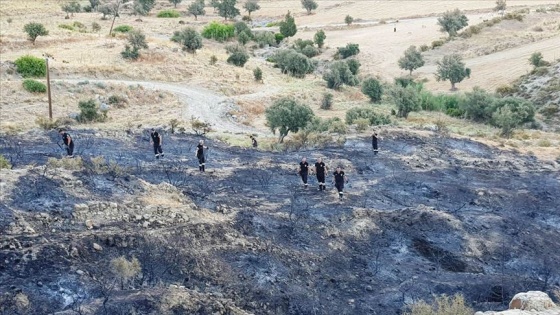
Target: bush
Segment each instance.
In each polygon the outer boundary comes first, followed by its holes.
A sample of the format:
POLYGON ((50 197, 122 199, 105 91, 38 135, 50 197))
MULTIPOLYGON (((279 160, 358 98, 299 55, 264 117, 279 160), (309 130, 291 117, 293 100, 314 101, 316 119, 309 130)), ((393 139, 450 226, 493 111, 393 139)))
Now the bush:
POLYGON ((366 130, 370 125, 370 121, 366 118, 360 118, 355 120, 354 119, 355 126, 356 124, 356 129, 358 132, 362 132, 366 130))
POLYGON ((277 45, 275 36, 273 32, 266 31, 264 32, 255 32, 254 35, 254 41, 258 44, 260 48, 263 48, 267 46, 273 46, 277 45))
POLYGON ((215 65, 217 63, 218 59, 215 55, 212 55, 210 58, 210 65, 215 65))
POLYGON ((355 123, 358 119, 364 119, 368 121, 370 125, 382 125, 390 123, 390 118, 387 116, 381 114, 377 114, 373 108, 369 107, 355 107, 350 109, 346 113, 346 123, 350 125, 355 123))
POLYGON ((182 45, 182 49, 191 53, 195 53, 198 49, 202 48, 202 37, 195 29, 191 27, 187 27, 180 31, 175 31, 173 36, 172 36, 171 40, 178 43, 182 45))
POLYGON ((516 20, 520 22, 522 22, 525 16, 525 15, 520 12, 516 12, 518 11, 514 12, 511 12, 506 14, 503 18, 503 19, 508 20, 516 20))
POLYGON ((67 30, 74 31, 74 27, 72 25, 68 24, 62 24, 58 25, 59 28, 67 30))
POLYGON ((409 113, 413 111, 417 111, 421 109, 421 102, 418 91, 415 87, 411 86, 404 88, 399 86, 395 86, 391 91, 391 95, 395 104, 397 107, 397 116, 400 117, 407 118, 409 113))
POLYGON ((336 55, 340 58, 343 59, 356 55, 360 52, 358 44, 354 44, 350 43, 345 46, 347 47, 338 47, 337 49, 338 51, 336 55))
POLYGON ((322 48, 324 44, 325 38, 326 40, 326 35, 324 31, 322 30, 320 30, 316 32, 314 36, 314 43, 319 47, 317 48, 322 48))
POLYGON ((190 123, 192 128, 196 135, 203 135, 212 131, 211 124, 198 119, 194 117, 192 117, 190 123))
POLYGON ((249 60, 249 55, 243 46, 239 45, 231 45, 227 47, 226 48, 230 54, 230 55, 227 60, 227 63, 233 64, 239 67, 243 67, 248 60, 249 60))
POLYGON ((44 77, 46 74, 46 63, 45 59, 35 57, 33 56, 27 55, 19 58, 15 61, 16 68, 18 73, 25 77, 44 77))
POLYGON ((132 26, 126 25, 119 25, 112 30, 115 32, 126 33, 132 30, 133 28, 132 26))
POLYGON ((546 66, 550 65, 549 64, 549 63, 545 61, 541 52, 536 52, 532 54, 529 59, 530 64, 531 64, 536 68, 546 66))
POLYGON ((329 93, 324 93, 322 98, 320 108, 325 110, 329 110, 332 108, 333 102, 333 94, 329 93))
POLYGON ((383 90, 382 86, 379 81, 373 78, 368 78, 362 83, 362 87, 361 89, 362 93, 363 93, 370 98, 371 102, 376 103, 380 102, 383 94, 383 90))
POLYGON ((349 26, 353 23, 354 19, 352 16, 348 15, 347 15, 344 20, 345 23, 349 26))
POLYGON ((274 35, 275 37, 276 43, 279 44, 282 42, 285 37, 283 34, 279 33, 275 33, 274 35))
POLYGON ((2 155, 0 155, 0 169, 11 169, 12 167, 12 166, 8 160, 2 155))
POLYGON ((121 55, 126 59, 131 59, 136 60, 140 55, 139 50, 149 48, 146 42, 146 38, 142 31, 138 30, 133 30, 128 33, 128 41, 130 45, 125 45, 125 51, 121 52, 121 55))
POLYGON ((83 123, 94 122, 100 122, 104 121, 107 117, 107 111, 103 111, 99 112, 99 109, 94 100, 92 99, 86 101, 80 101, 78 105, 80 110, 80 113, 77 119, 78 121, 83 123))
POLYGON ((285 37, 293 37, 297 32, 297 27, 295 23, 295 20, 289 11, 288 12, 285 17, 284 22, 283 20, 280 24, 280 33, 285 37))
POLYGON ((307 45, 309 46, 306 46, 300 51, 301 53, 309 58, 315 57, 316 56, 320 54, 319 49, 311 45, 307 45))
POLYGON ((33 93, 44 93, 48 90, 47 89, 46 85, 42 83, 35 80, 29 79, 27 79, 23 81, 23 86, 26 91, 33 93))
POLYGON ((158 11, 157 17, 160 18, 177 18, 181 16, 181 15, 178 11, 170 9, 168 10, 163 10, 159 12, 158 11))
POLYGON ((248 33, 244 32, 243 32, 239 34, 237 38, 238 38, 238 42, 243 45, 247 44, 251 39, 251 37, 248 33))
POLYGON ((112 95, 108 98, 107 103, 114 106, 118 108, 121 108, 125 106, 128 102, 126 98, 116 95, 112 95))
POLYGON ((425 52, 429 50, 431 48, 427 45, 423 44, 424 45, 421 45, 419 49, 420 49, 421 52, 425 52))
POLYGON ((449 297, 444 295, 442 296, 436 297, 434 302, 430 305, 423 301, 415 302, 410 308, 410 312, 405 312, 404 315, 471 315, 475 312, 467 306, 465 304, 464 298, 460 295, 456 295, 453 297, 449 297))
POLYGON ((323 78, 327 83, 327 87, 333 89, 338 89, 344 85, 355 86, 359 84, 359 81, 355 75, 353 75, 349 68, 347 62, 339 61, 332 64, 327 72, 324 73, 323 78))
POLYGON ((71 159, 63 158, 59 159, 50 157, 52 158, 48 158, 47 163, 46 163, 48 167, 53 168, 57 168, 69 170, 81 170, 83 167, 83 161, 81 157, 76 157, 71 159))
POLYGON ((234 24, 235 33, 238 37, 241 33, 246 33, 251 37, 253 36, 252 32, 248 25, 245 22, 239 21, 235 23, 234 24))
POLYGON ((416 84, 413 78, 409 76, 406 76, 402 77, 396 77, 394 80, 396 85, 403 87, 411 86, 416 85, 416 84))
POLYGON ((446 43, 445 42, 444 40, 436 40, 434 41, 433 41, 431 45, 432 47, 432 49, 434 49, 438 47, 442 46, 446 43))
POLYGON ((459 105, 459 106, 464 112, 466 118, 476 121, 485 122, 489 121, 491 118, 493 109, 492 105, 495 99, 495 97, 479 87, 475 87, 472 92, 465 93, 465 97, 459 105))
POLYGON ((100 24, 96 22, 92 22, 92 31, 94 32, 98 32, 102 29, 101 28, 100 24))
POLYGON ((511 135, 512 130, 522 124, 534 121, 535 110, 534 106, 526 100, 514 97, 504 97, 506 98, 497 99, 493 102, 492 117, 492 123, 496 126, 502 129, 502 133, 505 137, 511 135))
POLYGON ((308 73, 312 72, 314 68, 313 64, 310 59, 306 56, 302 54, 290 49, 291 50, 279 50, 272 58, 276 64, 283 72, 295 77, 302 78, 308 73))
POLYGON ((253 70, 253 73, 255 81, 260 82, 264 81, 263 80, 263 74, 262 70, 258 67, 253 70))
POLYGON ((348 59, 346 62, 349 68, 349 69, 353 75, 357 75, 358 72, 361 65, 359 61, 356 59, 348 59))
POLYGON ((510 96, 517 92, 518 91, 517 88, 514 87, 510 85, 502 85, 496 88, 496 93, 500 95, 501 96, 510 96))
POLYGON ((49 33, 43 25, 39 23, 29 23, 25 25, 24 26, 24 30, 27 34, 28 36, 28 40, 32 42, 34 46, 37 37, 41 36, 45 36, 49 34, 49 33))
POLYGON ((235 29, 233 25, 225 24, 220 23, 213 21, 203 29, 202 33, 201 33, 204 38, 211 39, 221 42, 231 39, 235 36, 235 29))

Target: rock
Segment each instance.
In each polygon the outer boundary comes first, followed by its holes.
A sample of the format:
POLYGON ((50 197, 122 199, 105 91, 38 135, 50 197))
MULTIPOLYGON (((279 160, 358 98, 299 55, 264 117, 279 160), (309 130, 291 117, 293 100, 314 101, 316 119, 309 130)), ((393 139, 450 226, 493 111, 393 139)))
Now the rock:
POLYGON ((76 273, 79 275, 83 275, 85 272, 81 270, 77 270, 76 273))
POLYGON ((93 222, 90 220, 86 220, 85 223, 87 229, 89 230, 93 229, 93 222))
POLYGON ((146 221, 141 225, 145 228, 148 228, 150 223, 147 221, 146 221))
POLYGON ((93 243, 93 249, 97 251, 102 251, 103 249, 99 244, 95 243, 93 243))
POLYGON ((527 292, 519 293, 514 296, 509 304, 509 309, 533 310, 540 311, 544 311, 556 307, 556 306, 549 296, 545 293, 540 291, 529 291, 527 292))

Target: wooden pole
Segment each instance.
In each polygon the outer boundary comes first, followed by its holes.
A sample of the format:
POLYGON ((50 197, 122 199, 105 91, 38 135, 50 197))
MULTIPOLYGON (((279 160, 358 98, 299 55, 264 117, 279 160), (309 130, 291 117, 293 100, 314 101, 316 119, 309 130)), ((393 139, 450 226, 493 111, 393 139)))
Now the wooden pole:
POLYGON ((46 60, 46 64, 47 82, 48 97, 49 113, 49 118, 52 122, 53 115, 52 117, 52 108, 51 89, 50 83, 49 64, 49 59, 47 56, 46 60))

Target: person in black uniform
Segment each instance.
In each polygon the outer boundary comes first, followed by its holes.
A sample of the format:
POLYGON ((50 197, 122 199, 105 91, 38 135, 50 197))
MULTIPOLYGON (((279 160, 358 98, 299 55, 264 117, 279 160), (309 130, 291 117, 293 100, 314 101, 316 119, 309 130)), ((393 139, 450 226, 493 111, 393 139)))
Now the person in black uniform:
POLYGON ((258 144, 257 141, 254 136, 251 135, 250 138, 251 138, 252 146, 255 148, 257 148, 258 144))
POLYGON ((325 183, 325 175, 328 170, 328 169, 325 164, 325 163, 322 162, 322 158, 318 158, 316 164, 315 162, 314 170, 316 174, 318 182, 319 182, 319 190, 324 192, 326 188, 325 183))
POLYGON ((164 154, 162 150, 162 136, 153 128, 152 127, 150 136, 151 136, 150 142, 153 144, 154 151, 156 159, 159 159, 160 155, 163 158, 164 154))
POLYGON ((335 186, 337 190, 339 195, 339 199, 341 200, 343 199, 344 191, 343 193, 344 187, 344 183, 348 181, 345 175, 344 171, 342 171, 340 166, 339 165, 334 173, 333 172, 335 186))
POLYGON ((309 165, 304 156, 299 164, 299 174, 304 184, 304 188, 308 188, 308 181, 309 165))
POLYGON ((372 138, 372 146, 374 154, 375 156, 378 152, 378 137, 377 133, 373 133, 372 138))
POLYGON ((199 171, 201 172, 205 172, 205 160, 204 149, 208 149, 208 147, 206 146, 204 146, 204 141, 202 140, 200 140, 195 152, 196 152, 196 157, 198 158, 199 164, 199 171))
POLYGON ((69 157, 73 157, 74 143, 74 142, 71 136, 67 133, 65 129, 61 129, 60 128, 59 133, 62 137, 63 142, 65 146, 67 152, 67 156, 69 157))

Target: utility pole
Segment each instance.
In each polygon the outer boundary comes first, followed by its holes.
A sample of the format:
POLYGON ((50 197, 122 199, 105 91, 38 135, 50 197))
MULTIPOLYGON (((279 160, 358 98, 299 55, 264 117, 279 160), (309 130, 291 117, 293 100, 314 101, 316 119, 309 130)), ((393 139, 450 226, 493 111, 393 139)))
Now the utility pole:
POLYGON ((47 56, 46 60, 46 64, 47 82, 48 97, 49 113, 49 118, 52 122, 53 117, 52 114, 52 108, 51 89, 50 83, 49 64, 49 59, 47 56))

